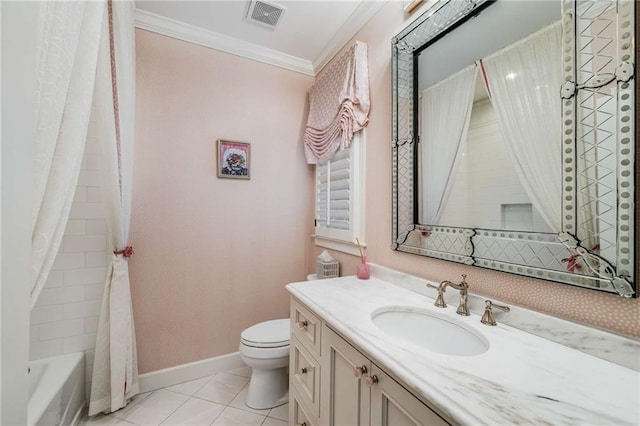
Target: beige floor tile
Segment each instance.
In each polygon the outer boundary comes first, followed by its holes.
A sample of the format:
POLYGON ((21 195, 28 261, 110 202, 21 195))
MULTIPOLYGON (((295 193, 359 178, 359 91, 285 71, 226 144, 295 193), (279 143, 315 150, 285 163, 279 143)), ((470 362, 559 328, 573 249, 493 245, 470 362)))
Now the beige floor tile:
POLYGON ((193 395, 199 398, 205 399, 219 404, 228 405, 238 394, 249 381, 247 378, 226 373, 219 373, 214 376, 193 395))
POLYGON ((134 424, 115 417, 113 414, 109 415, 100 414, 92 417, 85 417, 79 421, 79 426, 130 426, 134 424))
POLYGON ((151 395, 154 392, 145 392, 134 396, 127 406, 117 411, 110 414, 110 416, 116 417, 121 419, 125 417, 128 412, 132 410, 135 406, 139 404, 151 395))
POLYGON ((223 383, 231 388, 235 388, 239 391, 249 382, 248 378, 224 372, 225 373, 220 373, 215 375, 212 380, 219 383, 223 383))
POLYGON ((142 401, 128 410, 123 410, 123 413, 118 412, 114 413, 117 417, 139 425, 158 425, 183 404, 189 398, 189 396, 161 389, 154 392, 142 401))
POLYGON ((286 426, 288 419, 288 404, 268 410, 255 410, 248 407, 245 402, 251 370, 248 366, 182 383, 152 392, 137 395, 127 407, 109 415, 100 415, 89 419, 86 415, 80 422, 80 426, 120 426, 170 425, 193 426, 206 425, 227 426, 286 426))
POLYGON ((140 403, 153 392, 146 392, 134 396, 127 406, 122 409, 108 415, 100 414, 90 417, 85 413, 83 417, 79 422, 79 426, 103 426, 107 425, 111 426, 118 425, 131 425, 132 423, 124 421, 120 417, 137 404, 140 403))
POLYGON ((222 405, 196 398, 191 398, 169 416, 166 420, 162 422, 162 425, 176 425, 182 426, 187 425, 191 426, 202 425, 210 425, 221 413, 226 408, 222 405))
POLYGON ((260 426, 265 419, 265 416, 260 415, 242 410, 232 407, 226 407, 222 413, 212 424, 212 426, 260 426))
POLYGON ((270 409, 259 410, 253 409, 247 406, 245 402, 248 389, 248 383, 240 392, 231 402, 229 406, 265 416, 269 415, 270 409))
POLYGON ((268 417, 271 417, 279 420, 288 421, 288 415, 289 405, 288 403, 274 408, 268 413, 268 417))
POLYGON ((287 422, 277 419, 271 417, 267 417, 262 424, 262 426, 287 426, 287 422))
POLYGON ((243 377, 250 378, 252 371, 251 367, 245 366, 240 368, 228 371, 228 373, 241 376, 243 377))
POLYGON ((195 394, 204 384, 212 378, 212 376, 209 376, 190 381, 185 382, 172 386, 165 388, 168 390, 180 393, 191 396, 195 394))

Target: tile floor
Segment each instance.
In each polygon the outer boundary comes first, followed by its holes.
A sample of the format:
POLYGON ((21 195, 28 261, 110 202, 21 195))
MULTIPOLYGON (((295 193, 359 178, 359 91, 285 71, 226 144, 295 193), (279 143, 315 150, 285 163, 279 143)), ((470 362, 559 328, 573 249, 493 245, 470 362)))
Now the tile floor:
POLYGON ((99 415, 92 418, 85 418, 80 421, 80 426, 120 426, 141 425, 207 425, 220 426, 224 425, 261 426, 286 426, 288 418, 288 404, 268 410, 254 410, 244 404, 251 371, 248 366, 238 369, 220 373, 143 394, 137 395, 127 407, 108 415, 99 415))

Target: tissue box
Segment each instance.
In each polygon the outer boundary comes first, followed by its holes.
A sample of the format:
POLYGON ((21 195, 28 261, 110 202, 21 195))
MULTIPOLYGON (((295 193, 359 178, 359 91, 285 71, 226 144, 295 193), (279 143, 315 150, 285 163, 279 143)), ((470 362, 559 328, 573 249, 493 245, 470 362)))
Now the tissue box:
POLYGON ((317 279, 333 278, 339 276, 339 265, 338 261, 333 258, 325 249, 317 258, 317 279))
POLYGON ((338 261, 334 259, 330 261, 323 260, 318 258, 317 263, 317 278, 320 279, 332 278, 339 277, 339 265, 338 261))

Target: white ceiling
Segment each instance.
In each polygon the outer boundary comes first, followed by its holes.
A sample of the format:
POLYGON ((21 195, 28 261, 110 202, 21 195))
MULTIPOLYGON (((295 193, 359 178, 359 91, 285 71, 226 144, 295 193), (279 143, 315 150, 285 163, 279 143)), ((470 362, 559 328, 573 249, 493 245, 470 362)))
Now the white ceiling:
POLYGON ((319 70, 361 27, 384 3, 380 0, 265 0, 286 8, 276 29, 272 30, 248 21, 244 19, 250 0, 181 1, 177 0, 160 1, 136 0, 136 23, 138 27, 248 57, 308 74, 315 75, 319 70))

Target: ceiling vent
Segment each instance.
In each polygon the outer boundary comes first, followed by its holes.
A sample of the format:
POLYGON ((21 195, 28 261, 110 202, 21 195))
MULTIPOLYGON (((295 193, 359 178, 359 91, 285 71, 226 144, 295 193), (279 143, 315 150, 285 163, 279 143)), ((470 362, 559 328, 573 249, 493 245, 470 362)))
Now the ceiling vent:
POLYGON ((277 27, 280 20, 286 9, 282 6, 260 0, 252 0, 249 5, 246 16, 246 20, 270 29, 274 29, 277 27))

